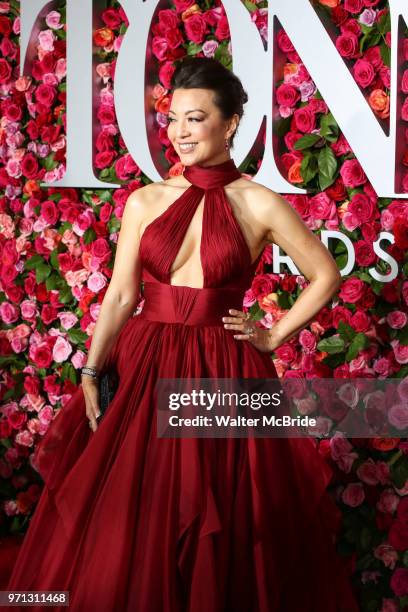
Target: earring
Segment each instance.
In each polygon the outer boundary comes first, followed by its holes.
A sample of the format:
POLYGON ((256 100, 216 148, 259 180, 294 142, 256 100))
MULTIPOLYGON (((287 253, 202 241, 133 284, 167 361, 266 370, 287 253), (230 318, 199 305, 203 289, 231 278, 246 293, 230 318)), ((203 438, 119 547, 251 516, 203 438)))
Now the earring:
POLYGON ((229 150, 230 146, 230 143, 228 139, 225 139, 225 150, 229 150))

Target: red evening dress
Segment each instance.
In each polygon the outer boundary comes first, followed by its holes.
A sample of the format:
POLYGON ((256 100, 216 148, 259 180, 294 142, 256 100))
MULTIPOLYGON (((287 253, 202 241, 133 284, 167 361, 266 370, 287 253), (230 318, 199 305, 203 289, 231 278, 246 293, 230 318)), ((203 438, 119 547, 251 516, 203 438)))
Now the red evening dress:
POLYGON ((273 378, 278 376, 270 356, 257 350, 250 342, 234 339, 232 330, 225 330, 221 319, 232 308, 242 309, 243 296, 252 281, 259 258, 253 262, 239 223, 223 187, 241 176, 232 159, 210 167, 186 166, 184 176, 192 185, 144 230, 140 246, 145 303, 142 312, 127 320, 106 359, 105 367, 115 364, 121 384, 94 434, 89 427, 81 385, 55 418, 35 451, 35 464, 45 483, 8 585, 9 590, 69 590, 72 612, 357 612, 348 574, 333 544, 342 514, 326 490, 332 471, 310 438, 158 438, 153 396, 158 378, 273 378), (203 288, 170 285, 170 270, 196 209, 204 196, 200 253, 204 279, 203 288))

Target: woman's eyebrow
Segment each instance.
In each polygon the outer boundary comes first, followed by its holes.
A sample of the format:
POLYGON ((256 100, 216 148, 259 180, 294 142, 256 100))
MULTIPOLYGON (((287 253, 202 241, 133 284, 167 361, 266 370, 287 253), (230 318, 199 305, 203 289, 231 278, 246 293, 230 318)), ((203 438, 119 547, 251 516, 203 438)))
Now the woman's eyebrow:
MULTIPOLYGON (((191 109, 193 110, 189 110, 184 113, 187 114, 193 112, 199 111, 200 112, 205 113, 205 111, 201 109, 191 109)), ((174 114, 177 114, 172 110, 171 109, 167 112, 174 114)))

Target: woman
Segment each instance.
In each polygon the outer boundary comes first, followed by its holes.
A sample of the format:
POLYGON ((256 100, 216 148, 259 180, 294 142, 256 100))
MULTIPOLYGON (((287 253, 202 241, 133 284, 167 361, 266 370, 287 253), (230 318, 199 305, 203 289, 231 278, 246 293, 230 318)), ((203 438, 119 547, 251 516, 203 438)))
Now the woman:
POLYGON ((331 473, 311 439, 165 438, 157 437, 154 388, 158 378, 272 378, 278 376, 269 353, 303 328, 330 299, 341 282, 334 260, 284 199, 261 185, 242 178, 229 154, 247 97, 239 79, 215 60, 189 57, 176 68, 167 133, 184 167, 184 174, 141 188, 130 195, 124 211, 112 278, 102 304, 82 378, 82 385, 51 425, 38 449, 34 460, 46 484, 9 584, 8 589, 50 589, 70 591, 70 609, 78 611, 198 612, 202 611, 261 612, 289 611, 328 612, 357 610, 347 577, 333 544, 340 513, 326 491, 331 473), (241 310, 244 291, 249 287, 264 246, 271 241, 281 246, 311 282, 288 313, 270 330, 259 329, 241 310), (120 388, 100 421, 98 378, 102 370, 115 366, 120 378, 120 388), (142 312, 134 317, 141 279, 145 300, 142 312))

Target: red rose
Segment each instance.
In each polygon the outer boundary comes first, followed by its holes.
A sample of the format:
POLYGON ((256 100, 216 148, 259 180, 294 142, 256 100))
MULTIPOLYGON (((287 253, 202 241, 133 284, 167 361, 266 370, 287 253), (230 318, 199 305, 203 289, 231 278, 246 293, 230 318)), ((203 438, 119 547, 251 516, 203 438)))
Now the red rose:
POLYGON ((106 151, 110 150, 114 148, 114 140, 113 135, 110 134, 105 131, 102 131, 98 134, 95 145, 97 149, 99 152, 106 151))
POLYGON ((44 324, 48 325, 50 324, 57 319, 58 310, 55 307, 48 304, 44 304, 41 310, 41 319, 44 324))
POLYGON ((158 14, 159 18, 159 22, 162 32, 164 32, 169 29, 176 29, 179 24, 179 20, 174 10, 170 9, 163 9, 165 10, 160 10, 158 14))
POLYGON ((344 5, 344 9, 349 12, 354 13, 360 13, 363 9, 363 0, 345 0, 344 5))
POLYGON ((5 36, 8 37, 12 31, 12 24, 10 19, 4 15, 0 15, 0 34, 5 36))
POLYGON ((344 183, 339 176, 334 183, 328 188, 325 191, 329 198, 337 202, 340 202, 346 199, 347 193, 344 187, 344 183))
POLYGON ((338 305, 338 306, 334 307, 332 311, 332 316, 333 326, 336 330, 340 321, 343 321, 349 324, 350 324, 351 320, 352 314, 346 307, 338 305))
POLYGON ((119 28, 122 22, 121 16, 120 16, 118 11, 112 8, 108 8, 102 12, 101 17, 103 21, 108 28, 115 29, 119 28))
POLYGON ((30 352, 30 357, 36 366, 40 368, 46 368, 50 366, 52 362, 52 351, 47 343, 43 343, 32 348, 30 352))
POLYGON ((358 59, 355 64, 353 68, 353 73, 356 81, 361 87, 365 88, 369 86, 373 81, 375 77, 375 71, 373 66, 370 62, 363 59, 358 59))
POLYGON ((15 122, 19 121, 22 117, 22 106, 11 102, 6 105, 4 113, 8 120, 11 121, 15 122))
POLYGON ((354 33, 347 31, 339 36, 336 40, 336 47, 342 57, 353 58, 358 54, 359 50, 359 44, 358 37, 354 33))
POLYGON ((375 304, 377 300, 376 296, 373 292, 370 286, 365 292, 361 298, 356 303, 356 305, 362 309, 367 310, 373 307, 375 304))
POLYGON ((164 87, 167 89, 171 89, 171 80, 175 70, 175 67, 172 62, 166 61, 161 66, 159 70, 159 79, 164 87))
POLYGON ((110 166, 113 162, 116 156, 116 152, 113 150, 108 150, 106 151, 98 152, 95 156, 95 167, 99 169, 102 169, 110 166))
POLYGON ((0 84, 4 84, 8 82, 10 80, 12 73, 12 69, 10 65, 5 58, 0 58, 0 84))
POLYGON ((294 118, 295 124, 298 130, 302 132, 307 133, 311 132, 316 126, 316 118, 314 112, 308 107, 310 106, 306 106, 295 110, 294 114, 294 118))
POLYGON ((289 38, 286 33, 282 28, 278 33, 277 38, 277 42, 280 49, 285 53, 290 53, 295 51, 295 49, 289 38))
POLYGON ((397 550, 404 551, 408 549, 408 523, 404 521, 398 519, 393 522, 390 530, 388 535, 388 539, 391 545, 397 550))
POLYGON ((362 193, 358 193, 353 195, 347 210, 353 214, 358 220, 359 224, 365 223, 373 219, 375 209, 373 202, 369 199, 367 195, 362 193))
POLYGON ((47 224, 55 225, 58 220, 58 210, 54 201, 50 200, 45 200, 41 205, 41 216, 43 217, 47 224))
POLYGON ((176 29, 170 29, 165 32, 164 36, 168 44, 168 47, 173 50, 180 46, 184 41, 182 33, 178 28, 174 28, 176 29))
POLYGON ((111 124, 115 122, 116 121, 116 117, 115 112, 113 107, 105 104, 102 104, 99 108, 97 113, 97 117, 100 122, 102 125, 111 124))
POLYGON ((282 106, 286 106, 290 107, 295 105, 300 98, 299 92, 291 85, 286 84, 282 84, 277 88, 276 93, 276 97, 278 104, 282 106))
POLYGON ((370 47, 366 50, 364 54, 364 58, 372 64, 375 70, 379 70, 383 66, 383 62, 381 54, 380 48, 377 44, 376 46, 370 47))
POLYGON ((366 182, 367 178, 358 160, 354 158, 355 159, 345 160, 340 170, 341 176, 346 187, 351 187, 353 188, 366 182))
POLYGON ((105 203, 100 209, 100 219, 103 223, 107 223, 110 219, 112 214, 113 208, 111 204, 107 203, 105 203))
POLYGON ((290 293, 294 291, 297 286, 296 277, 293 275, 285 275, 285 276, 280 282, 281 289, 290 293))
POLYGON ((111 257, 111 251, 108 243, 104 238, 100 238, 96 240, 91 244, 91 250, 92 256, 99 260, 101 262, 105 263, 109 261, 111 257))
POLYGON ((215 31, 215 35, 217 39, 217 40, 221 41, 229 38, 230 37, 230 33, 228 21, 226 16, 224 14, 219 20, 215 31))
POLYGON ((344 281, 339 292, 339 296, 344 302, 351 303, 355 303, 362 297, 367 286, 363 281, 357 278, 353 277, 344 281))
POLYGON ((351 316, 350 323, 354 330, 358 332, 366 332, 370 325, 371 319, 364 310, 359 309, 351 316))
POLYGON ((56 96, 56 92, 54 88, 48 85, 44 84, 40 84, 35 91, 35 97, 38 103, 42 104, 47 107, 50 107, 54 101, 56 96))
POLYGON ((408 223, 406 218, 400 216, 394 221, 393 229, 395 240, 396 245, 399 249, 406 250, 408 249, 408 223))
POLYGON ((364 240, 359 240, 354 244, 356 261, 359 266, 366 267, 371 264, 376 260, 376 256, 373 249, 372 245, 364 240))
POLYGON ((37 176, 38 170, 38 163, 37 159, 33 153, 27 153, 24 157, 22 161, 21 166, 22 174, 29 179, 33 179, 37 176))
POLYGON ((39 132, 38 126, 34 120, 30 119, 27 124, 26 129, 27 133, 32 141, 38 138, 39 132))
POLYGON ((152 42, 152 51, 156 58, 160 61, 167 59, 167 52, 169 47, 167 41, 164 37, 154 36, 152 42))
POLYGON ((16 59, 18 51, 18 47, 8 38, 4 37, 0 44, 0 51, 3 56, 3 57, 7 57, 10 59, 16 59))
POLYGON ((201 14, 195 13, 185 21, 185 28, 187 36, 191 41, 197 44, 201 43, 204 40, 207 29, 207 23, 201 14))
POLYGON ((390 585, 394 593, 399 597, 405 597, 408 593, 408 568, 397 568, 394 572, 391 578, 390 585))
POLYGON ((394 281, 398 281, 398 279, 396 279, 383 285, 381 292, 381 296, 389 303, 395 303, 399 301, 400 297, 399 293, 399 289, 394 281))
POLYGON ((276 291, 278 284, 277 280, 272 275, 268 274, 261 274, 254 277, 252 284, 252 290, 256 298, 267 295, 276 291))

